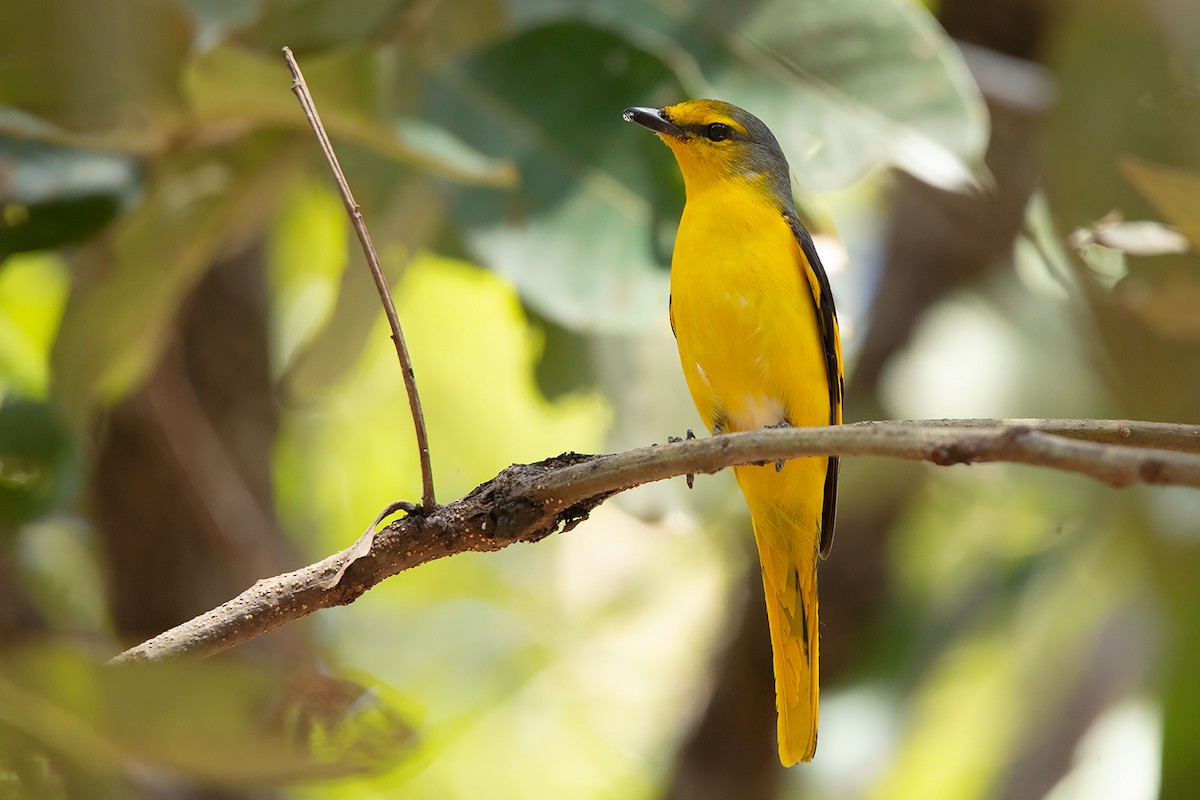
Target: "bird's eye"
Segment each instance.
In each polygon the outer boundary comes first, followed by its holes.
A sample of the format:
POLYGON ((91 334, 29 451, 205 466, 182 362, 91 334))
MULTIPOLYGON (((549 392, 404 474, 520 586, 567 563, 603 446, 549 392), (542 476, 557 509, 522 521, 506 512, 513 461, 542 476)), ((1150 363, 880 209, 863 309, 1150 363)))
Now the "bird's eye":
POLYGON ((722 123, 712 123, 707 126, 706 133, 707 138, 714 142, 718 142, 726 140, 732 135, 732 130, 730 126, 722 123))

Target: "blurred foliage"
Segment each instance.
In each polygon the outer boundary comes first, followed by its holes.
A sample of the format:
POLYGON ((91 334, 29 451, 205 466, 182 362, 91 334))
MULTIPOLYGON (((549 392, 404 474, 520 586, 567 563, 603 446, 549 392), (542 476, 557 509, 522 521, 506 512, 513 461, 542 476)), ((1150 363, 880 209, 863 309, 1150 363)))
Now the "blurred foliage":
MULTIPOLYGON (((113 0, 5 0, 0 22, 0 797, 657 797, 668 783, 677 749, 705 704, 728 610, 740 602, 748 522, 729 475, 645 488, 606 505, 580 530, 533 546, 436 562, 387 582, 348 607, 317 614, 314 638, 272 655, 114 670, 99 663, 122 635, 109 611, 117 587, 89 485, 113 408, 139 393, 180 348, 183 323, 214 263, 261 249, 277 429, 242 431, 238 442, 271 447, 273 510, 295 551, 287 569, 346 545, 384 503, 420 493, 408 408, 374 287, 290 86, 278 48, 295 49, 392 281, 426 410, 439 497, 456 498, 505 466, 566 451, 641 445, 695 427, 665 320, 667 269, 683 188, 667 148, 621 121, 622 108, 714 95, 754 110, 777 132, 812 217, 840 233, 848 265, 832 274, 850 359, 879 319, 877 291, 887 267, 894 167, 941 189, 993 184, 984 164, 988 110, 963 57, 931 15, 952 4, 904 0, 753 1, 369 0, 348 7, 334 0, 113 0)), ((1000 466, 942 472, 862 460, 846 463, 838 559, 884 559, 885 579, 853 585, 871 612, 853 632, 828 623, 821 645, 831 655, 817 761, 785 776, 785 796, 830 798, 1137 797, 1189 797, 1199 793, 1200 701, 1193 677, 1200 668, 1200 500, 1184 490, 1113 491, 1076 478, 1000 466)), ((1199 422, 1200 204, 1200 19, 1191 4, 1161 0, 1054 4, 1041 56, 1058 100, 1028 137, 1045 143, 1023 233, 1009 256, 921 310, 863 404, 896 416, 1129 416, 1199 422), (1099 234, 1110 211, 1141 227, 1099 234), (1061 234, 1081 228, 1093 236, 1075 252, 1061 234)), ((268 532, 237 530, 214 537, 233 543, 268 532)), ((194 583, 220 584, 197 558, 194 583)))
POLYGON ((412 732, 382 696, 355 685, 314 675, 301 683, 282 671, 225 661, 108 667, 85 655, 62 648, 7 651, 0 677, 0 738, 4 743, 0 763, 19 776, 18 796, 49 798, 75 796, 79 791, 100 792, 103 779, 120 777, 131 761, 142 761, 205 786, 242 787, 335 776, 389 762, 412 744, 412 732), (42 752, 32 756, 30 745, 42 752))

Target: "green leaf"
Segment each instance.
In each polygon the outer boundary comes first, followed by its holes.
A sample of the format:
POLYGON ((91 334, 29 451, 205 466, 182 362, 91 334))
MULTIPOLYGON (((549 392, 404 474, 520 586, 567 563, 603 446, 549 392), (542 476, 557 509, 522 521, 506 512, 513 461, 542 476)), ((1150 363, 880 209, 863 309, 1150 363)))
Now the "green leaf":
POLYGON ((133 200, 139 184, 138 163, 130 156, 80 149, 39 138, 56 134, 52 127, 10 109, 0 117, 0 154, 0 173, 5 177, 0 183, 0 260, 13 253, 54 247, 83 240, 107 224, 133 200))
POLYGON ((72 439, 62 422, 48 405, 9 394, 0 403, 0 534, 10 534, 20 527, 57 507, 79 483, 80 460, 72 439))
POLYGON ((667 209, 659 221, 671 236, 681 207, 681 181, 666 149, 653 137, 634 131, 621 120, 621 110, 640 97, 677 95, 679 87, 666 65, 609 32, 575 23, 538 28, 465 60, 446 65, 432 74, 425 95, 425 115, 492 156, 509 155, 518 162, 522 185, 513 192, 462 191, 455 213, 466 229, 467 242, 487 264, 518 286, 524 301, 541 314, 572 330, 637 330, 666 307, 668 248, 655 248, 652 234, 657 207, 667 209))
POLYGON ((1200 173, 1155 164, 1131 158, 1120 160, 1120 168, 1123 174, 1144 198, 1149 201, 1162 216, 1188 238, 1194 248, 1200 250, 1200 173))
MULTIPOLYGON (((982 162, 988 134, 986 106, 958 50, 925 9, 910 0, 811 0, 799 5, 789 0, 770 0, 753 4, 685 2, 522 0, 513 4, 514 26, 529 26, 569 17, 580 17, 613 30, 672 64, 692 97, 711 96, 734 102, 763 118, 779 139, 802 186, 808 191, 838 188, 884 163, 899 167, 934 185, 956 189, 985 179, 982 162)), ((643 105, 654 98, 630 98, 626 105, 643 105)))

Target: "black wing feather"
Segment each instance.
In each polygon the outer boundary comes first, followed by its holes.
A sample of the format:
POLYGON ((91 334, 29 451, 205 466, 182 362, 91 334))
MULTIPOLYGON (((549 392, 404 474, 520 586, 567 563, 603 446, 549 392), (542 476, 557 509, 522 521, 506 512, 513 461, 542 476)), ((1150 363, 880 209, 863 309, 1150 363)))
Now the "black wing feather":
MULTIPOLYGON (((794 213, 784 213, 786 218, 816 279, 820 292, 812 297, 820 330, 828 381, 830 400, 830 424, 838 424, 840 407, 843 399, 844 385, 840 367, 840 352, 836 322, 836 310, 829 282, 810 235, 794 213)), ((836 513, 838 480, 840 461, 838 457, 829 457, 825 484, 821 531, 820 554, 823 559, 831 552, 834 533, 836 513)))

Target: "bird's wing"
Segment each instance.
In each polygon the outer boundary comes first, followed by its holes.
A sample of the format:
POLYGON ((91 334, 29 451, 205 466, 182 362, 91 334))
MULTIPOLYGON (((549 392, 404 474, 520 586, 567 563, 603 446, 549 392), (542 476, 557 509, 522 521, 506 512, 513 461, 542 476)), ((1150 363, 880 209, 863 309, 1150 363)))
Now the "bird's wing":
MULTIPOLYGON (((804 256, 806 275, 815 307, 825 360, 830 402, 830 424, 840 424, 842 420, 842 407, 844 384, 840 339, 835 306, 828 279, 810 235, 794 212, 784 214, 804 256)), ((829 457, 824 492, 820 547, 821 558, 827 557, 832 547, 836 513, 838 476, 840 464, 838 457, 829 457)))

